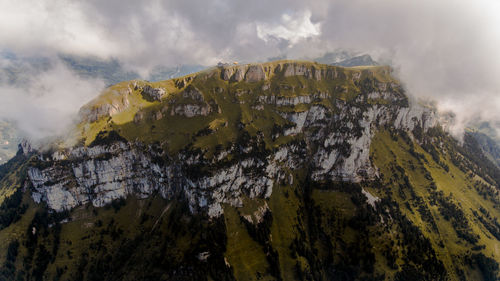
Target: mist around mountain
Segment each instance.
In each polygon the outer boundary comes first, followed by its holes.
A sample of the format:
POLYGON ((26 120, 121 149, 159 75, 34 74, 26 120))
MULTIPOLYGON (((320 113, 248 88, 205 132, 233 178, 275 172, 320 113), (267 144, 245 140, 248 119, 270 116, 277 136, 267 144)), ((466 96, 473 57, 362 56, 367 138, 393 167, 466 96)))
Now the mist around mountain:
POLYGON ((315 58, 314 60, 320 63, 346 67, 365 66, 374 66, 379 64, 371 58, 370 54, 360 54, 356 52, 352 51, 344 50, 337 50, 337 51, 325 53, 322 57, 315 58))
POLYGON ((106 59, 65 54, 60 54, 55 57, 43 56, 36 56, 20 57, 14 53, 8 52, 2 52, 0 55, 2 63, 0 67, 0 83, 21 86, 26 83, 30 83, 30 78, 34 75, 48 70, 53 67, 59 61, 63 62, 65 66, 79 75, 84 78, 98 78, 104 80, 108 86, 124 81, 136 79, 142 79, 150 81, 159 81, 182 76, 202 70, 206 66, 198 65, 190 65, 168 66, 159 65, 152 68, 146 77, 142 77, 136 70, 129 69, 125 66, 117 59, 106 59))
POLYGON ((61 60, 72 70, 84 77, 99 78, 104 80, 109 86, 124 81, 136 79, 142 79, 154 82, 183 76, 200 71, 207 67, 200 65, 191 65, 165 66, 159 65, 152 68, 147 77, 143 77, 135 71, 126 69, 117 59, 104 60, 95 58, 77 57, 76 56, 60 55, 61 60))
MULTIPOLYGON (((369 54, 365 54, 352 50, 338 49, 331 51, 325 52, 321 57, 311 58, 306 57, 301 59, 309 60, 317 62, 323 64, 348 67, 363 66, 372 66, 379 65, 379 63, 372 59, 372 58, 369 54)), ((287 54, 283 54, 275 57, 268 58, 267 62, 268 61, 285 60, 288 56, 287 54)))
POLYGON ((354 57, 343 60, 337 63, 333 63, 332 65, 344 66, 345 67, 366 66, 373 66, 378 65, 378 63, 372 59, 370 55, 365 54, 365 55, 356 56, 354 57))
POLYGON ((15 157, 0 168, 0 242, 1 279, 8 280, 495 280, 499 278, 500 206, 500 169, 486 155, 474 136, 466 135, 461 143, 450 135, 441 124, 439 112, 432 105, 412 103, 388 66, 342 67, 303 61, 282 60, 259 64, 221 66, 170 80, 154 82, 131 80, 113 85, 80 109, 81 122, 72 131, 78 143, 65 146, 63 139, 39 152, 25 142, 15 157))
MULTIPOLYGON (((121 62, 116 59, 110 59, 106 60, 92 57, 85 57, 63 54, 53 57, 38 56, 20 57, 14 53, 8 52, 2 52, 0 55, 0 87, 4 86, 21 91, 31 90, 36 92, 36 79, 61 64, 81 80, 94 79, 102 80, 107 87, 120 82, 135 79, 141 79, 141 76, 135 71, 127 69, 121 62)), ((18 122, 14 118, 0 119, 0 163, 4 163, 15 155, 17 151, 17 146, 25 135, 20 130, 18 122)), ((186 75, 199 71, 205 67, 199 65, 182 65, 173 67, 161 66, 154 67, 144 79, 151 81, 158 81, 186 75)), ((44 95, 41 91, 38 95, 44 95)), ((0 91, 6 90, 2 88, 0 91)), ((16 94, 14 90, 12 94, 16 94)), ((98 94, 97 90, 94 94, 98 94)))

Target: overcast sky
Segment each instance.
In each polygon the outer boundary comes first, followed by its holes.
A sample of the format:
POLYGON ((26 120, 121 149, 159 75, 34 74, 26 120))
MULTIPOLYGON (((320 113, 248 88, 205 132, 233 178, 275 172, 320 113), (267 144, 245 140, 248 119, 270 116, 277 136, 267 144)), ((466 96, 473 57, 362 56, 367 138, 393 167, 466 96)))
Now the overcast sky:
MULTIPOLYGON (((327 0, 309 1, 259 0, 249 1, 227 0, 137 1, 123 0, 58 1, 36 0, 0 0, 0 50, 13 52, 21 56, 45 55, 52 56, 60 53, 118 59, 131 69, 144 73, 156 65, 200 64, 212 65, 220 61, 254 62, 285 54, 292 58, 316 57, 329 50, 340 48, 370 53, 377 59, 391 60, 410 93, 419 97, 429 97, 438 101, 441 107, 455 110, 461 123, 475 116, 500 121, 500 16, 500 3, 494 0, 478 0, 474 1, 448 0, 433 1, 427 0, 327 0)), ((15 105, 21 110, 36 108, 36 118, 40 123, 47 114, 49 119, 68 115, 66 111, 76 112, 81 103, 96 94, 96 81, 81 81, 72 73, 61 74, 66 69, 61 65, 49 74, 55 79, 45 76, 34 80, 53 83, 45 87, 53 89, 53 93, 41 101, 23 98, 23 105, 9 104, 10 111, 0 105, 0 117, 20 118, 9 113, 15 105), (51 100, 58 97, 61 93, 70 101, 73 94, 77 98, 71 103, 63 115, 54 115, 51 100), (72 91, 71 83, 80 84, 81 90, 72 91), (65 81, 57 81, 57 76, 66 77, 65 81)), ((13 94, 14 89, 0 89, 0 99, 4 100, 13 94)), ((35 92, 31 89, 17 94, 29 97, 35 92)))

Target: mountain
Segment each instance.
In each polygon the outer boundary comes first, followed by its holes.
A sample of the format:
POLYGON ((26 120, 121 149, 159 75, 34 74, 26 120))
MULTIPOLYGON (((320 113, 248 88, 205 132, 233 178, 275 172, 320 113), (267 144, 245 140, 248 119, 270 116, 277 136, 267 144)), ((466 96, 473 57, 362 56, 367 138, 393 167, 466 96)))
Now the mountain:
POLYGON ((99 78, 105 81, 106 85, 112 85, 125 80, 137 79, 141 77, 137 72, 125 69, 119 61, 115 59, 103 60, 99 58, 83 57, 61 54, 59 58, 67 67, 83 78, 99 78))
POLYGON ((467 132, 467 135, 473 138, 478 144, 481 149, 483 154, 491 161, 500 167, 500 143, 488 135, 484 133, 477 131, 467 132))
MULTIPOLYGON (((0 85, 12 85, 21 87, 30 82, 31 77, 49 70, 59 61, 63 63, 69 70, 73 71, 82 78, 97 78, 101 79, 108 85, 112 85, 127 80, 140 79, 141 75, 135 71, 127 69, 119 59, 104 59, 96 57, 69 55, 71 54, 60 54, 56 57, 37 56, 25 57, 18 57, 15 53, 5 52, 0 52, 0 60, 2 64, 0 67, 0 85)), ((174 78, 194 73, 205 68, 203 65, 185 65, 169 66, 160 64, 152 68, 145 79, 152 81, 157 81, 174 78)))
POLYGON ((347 67, 364 66, 374 66, 379 64, 373 60, 370 55, 365 54, 365 55, 356 56, 351 58, 346 59, 336 63, 331 64, 334 65, 347 67))
POLYGON ((22 143, 16 156, 0 168, 0 260, 2 280, 496 280, 499 276, 500 200, 498 193, 500 170, 484 154, 474 138, 465 138, 462 145, 442 129, 436 109, 425 104, 411 103, 388 66, 376 66, 348 68, 301 61, 276 61, 260 64, 216 67, 175 79, 156 82, 133 80, 113 85, 80 110, 81 122, 72 133, 73 145, 64 139, 36 152, 27 142, 22 143))
MULTIPOLYGON (((194 73, 199 72, 207 67, 200 65, 180 65, 178 66, 171 67, 163 66, 157 66, 149 73, 148 80, 151 81, 160 81, 180 77, 194 73)), ((122 81, 126 79, 120 80, 122 81)))
POLYGON ((358 55, 355 52, 347 50, 339 49, 331 51, 327 52, 322 56, 314 59, 313 60, 315 61, 322 64, 332 64, 347 60, 358 55))
MULTIPOLYGON (((59 58, 64 62, 67 67, 83 77, 103 79, 109 86, 126 80, 139 79, 141 76, 136 72, 131 70, 127 70, 119 60, 113 59, 104 60, 99 58, 85 57, 61 54, 59 58)), ((158 65, 153 68, 146 78, 147 80, 154 81, 158 81, 187 75, 204 69, 204 66, 198 65, 186 65, 172 66, 158 65)))
POLYGON ((361 55, 352 51, 349 51, 340 49, 335 51, 326 53, 321 57, 315 58, 314 61, 324 64, 328 64, 338 66, 350 67, 361 66, 375 66, 379 64, 372 59, 370 55, 366 54, 361 55))
POLYGON ((479 122, 475 121, 477 122, 472 122, 467 130, 466 134, 474 139, 478 144, 481 149, 483 154, 499 167, 500 167, 500 137, 498 136, 496 128, 500 128, 500 124, 492 122, 479 122))

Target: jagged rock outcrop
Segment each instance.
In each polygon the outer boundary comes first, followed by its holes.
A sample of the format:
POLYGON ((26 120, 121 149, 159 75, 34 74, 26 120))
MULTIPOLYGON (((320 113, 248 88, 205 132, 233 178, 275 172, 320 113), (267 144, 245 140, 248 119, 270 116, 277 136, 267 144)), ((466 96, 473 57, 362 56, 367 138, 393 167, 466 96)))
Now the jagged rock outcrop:
POLYGON ((192 81, 193 77, 194 76, 187 76, 180 79, 175 79, 174 82, 177 88, 181 89, 185 87, 192 81))
POLYGON ((222 67, 221 74, 221 79, 228 81, 239 82, 244 80, 247 82, 256 82, 268 79, 267 78, 266 74, 262 65, 258 64, 257 65, 243 66, 226 66, 222 67))
POLYGON ((31 144, 28 140, 24 139, 19 143, 18 148, 18 152, 21 153, 26 156, 33 152, 34 151, 31 144))
POLYGON ((321 70, 314 67, 308 66, 304 64, 294 63, 290 63, 285 65, 285 70, 284 75, 285 77, 296 76, 304 76, 307 78, 313 78, 316 80, 321 80, 321 79, 324 74, 321 70))
POLYGON ((430 128, 438 125, 439 118, 436 113, 435 109, 422 105, 417 104, 410 107, 402 108, 398 113, 397 119, 394 124, 396 128, 400 129, 402 128, 406 128, 410 131, 412 131, 418 126, 425 131, 430 128))
POLYGON ((238 67, 237 67, 235 71, 233 76, 231 77, 231 81, 239 82, 243 80, 245 75, 246 67, 242 66, 238 67))
POLYGON ((266 74, 265 73, 262 65, 253 65, 249 66, 245 76, 245 81, 248 82, 256 82, 267 79, 266 78, 266 74))
POLYGON ((165 89, 161 88, 154 88, 148 85, 145 85, 142 89, 142 93, 143 97, 147 100, 158 101, 162 99, 167 93, 165 89))
POLYGON ((185 98, 190 99, 197 102, 201 102, 205 101, 203 95, 200 90, 193 86, 188 86, 182 93, 182 97, 185 98))
POLYGON ((230 67, 223 67, 221 71, 221 78, 226 81, 230 81, 234 73, 234 68, 230 67))
POLYGON ((173 105, 170 111, 170 115, 179 115, 184 116, 189 118, 197 116, 206 116, 212 112, 213 110, 212 106, 206 102, 203 95, 201 91, 195 87, 190 85, 181 93, 182 98, 185 99, 185 102, 181 104, 173 105))

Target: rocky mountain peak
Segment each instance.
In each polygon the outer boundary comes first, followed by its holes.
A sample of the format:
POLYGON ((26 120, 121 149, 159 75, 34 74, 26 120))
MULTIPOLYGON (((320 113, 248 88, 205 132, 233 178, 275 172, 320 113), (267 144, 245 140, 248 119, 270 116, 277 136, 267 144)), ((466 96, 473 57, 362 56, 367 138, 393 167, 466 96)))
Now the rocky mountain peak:
POLYGON ((32 147, 31 143, 27 140, 26 139, 22 139, 18 146, 18 153, 21 153, 26 156, 33 152, 34 150, 32 147))

